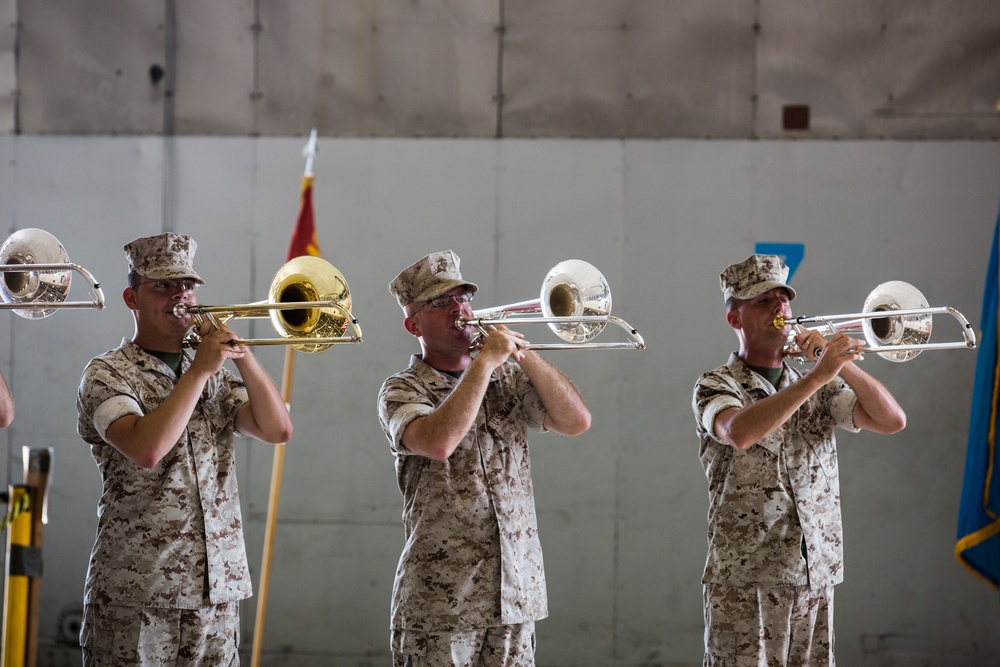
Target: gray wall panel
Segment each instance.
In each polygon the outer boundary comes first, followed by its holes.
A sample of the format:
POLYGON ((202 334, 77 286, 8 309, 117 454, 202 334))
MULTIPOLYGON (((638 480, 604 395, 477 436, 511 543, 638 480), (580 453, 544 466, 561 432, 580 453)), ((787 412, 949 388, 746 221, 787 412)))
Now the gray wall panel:
POLYGON ((11 17, 6 37, 0 36, 0 130, 29 133, 305 136, 315 126, 326 136, 362 137, 811 138, 993 139, 1000 135, 997 101, 1000 16, 991 0, 926 0, 908 3, 775 0, 548 0, 466 0, 331 2, 325 0, 139 3, 105 0, 77 3, 60 0, 0 0, 0 10, 11 17), (802 130, 784 126, 785 105, 808 105, 811 119, 802 130), (163 73, 158 81, 149 76, 155 66, 163 73))
POLYGON ((1 0, 0 5, 0 130, 5 134, 13 133, 16 129, 17 73, 17 6, 14 0, 1 0))
POLYGON ((457 3, 440 1, 416 4, 388 2, 332 3, 314 0, 296 3, 264 3, 260 5, 262 30, 258 63, 261 93, 260 131, 265 134, 292 134, 316 125, 327 132, 351 136, 490 136, 494 134, 497 57, 497 4, 487 0, 457 3))
POLYGON ((150 82, 149 69, 154 64, 164 65, 165 44, 164 5, 160 3, 137 3, 126 0, 97 0, 85 3, 45 0, 18 4, 18 131, 30 133, 121 134, 150 134, 162 131, 164 95, 163 88, 150 82))
MULTIPOLYGON (((175 73, 173 100, 165 112, 172 114, 174 131, 180 134, 211 135, 251 135, 256 132, 255 121, 257 73, 254 2, 250 0, 219 3, 182 0, 164 5, 177 7, 172 16, 176 50, 165 48, 158 62, 168 67, 173 63, 175 73)), ((172 83, 166 77, 159 87, 172 83)))

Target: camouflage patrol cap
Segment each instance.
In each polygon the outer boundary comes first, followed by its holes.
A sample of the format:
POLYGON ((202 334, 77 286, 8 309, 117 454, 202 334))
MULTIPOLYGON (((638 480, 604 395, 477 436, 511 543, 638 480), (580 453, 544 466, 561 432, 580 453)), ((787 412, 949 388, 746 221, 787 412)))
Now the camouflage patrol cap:
POLYGON ((727 267, 720 276, 720 285, 726 301, 732 298, 744 300, 757 296, 777 287, 783 287, 788 291, 790 299, 794 299, 796 295, 795 290, 786 284, 789 269, 779 256, 773 255, 759 255, 755 254, 741 262, 727 267))
POLYGON ((452 250, 446 250, 429 254, 399 273, 389 285, 390 292, 396 297, 400 306, 405 309, 408 304, 418 301, 428 301, 444 294, 455 287, 464 286, 474 293, 478 290, 478 286, 463 279, 459 271, 460 259, 452 250))
POLYGON ((123 247, 127 256, 129 272, 134 271, 144 277, 154 279, 170 279, 191 278, 201 283, 205 282, 193 269, 193 260, 197 245, 190 236, 168 232, 154 236, 137 238, 123 247))

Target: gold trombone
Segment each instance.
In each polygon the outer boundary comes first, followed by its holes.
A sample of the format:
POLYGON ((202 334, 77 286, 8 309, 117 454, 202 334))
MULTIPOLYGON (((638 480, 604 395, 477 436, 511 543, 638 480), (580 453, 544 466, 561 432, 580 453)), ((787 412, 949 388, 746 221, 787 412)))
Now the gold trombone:
POLYGON ((36 228, 26 228, 13 233, 0 247, 0 271, 3 275, 0 285, 1 309, 11 309, 18 315, 27 319, 41 319, 53 314, 57 308, 91 308, 100 310, 105 307, 103 292, 100 285, 91 273, 79 264, 69 262, 68 254, 56 237, 44 230, 36 228), (70 288, 73 271, 82 275, 87 281, 93 297, 92 301, 66 301, 70 288))
POLYGON ((570 259, 559 263, 549 271, 542 283, 539 299, 474 311, 471 318, 457 317, 455 327, 461 330, 471 325, 477 329, 480 337, 489 335, 486 326, 493 324, 523 324, 546 323, 555 334, 568 344, 529 344, 525 349, 645 349, 645 343, 636 329, 620 318, 611 315, 611 293, 607 281, 596 267, 582 260, 570 259), (607 324, 614 324, 625 330, 630 342, 588 343, 600 333, 607 324))
POLYGON ((773 319, 773 326, 782 331, 787 325, 792 327, 784 353, 789 356, 802 356, 802 352, 795 343, 795 337, 804 330, 819 331, 824 335, 863 333, 867 345, 860 351, 876 353, 885 359, 896 362, 909 361, 925 350, 956 349, 975 349, 977 345, 973 328, 960 312, 949 306, 929 307, 923 295, 917 288, 903 281, 890 281, 878 285, 865 299, 862 313, 786 318, 779 314, 773 319), (932 325, 932 315, 947 314, 955 318, 961 326, 963 341, 929 343, 932 325), (805 328, 800 325, 822 321, 822 326, 805 328))
MULTIPOLYGON (((252 346, 275 345, 290 345, 296 350, 312 353, 325 351, 335 344, 362 342, 362 333, 356 319, 351 312, 351 296, 347 283, 340 271, 327 261, 317 256, 305 255, 291 259, 279 269, 272 281, 267 301, 236 305, 194 305, 176 304, 174 314, 179 318, 191 313, 196 329, 207 321, 217 328, 235 318, 269 318, 280 338, 241 339, 235 344, 252 346), (344 335, 350 326, 353 335, 344 335)), ((193 330, 185 337, 184 346, 196 348, 202 339, 193 330)))

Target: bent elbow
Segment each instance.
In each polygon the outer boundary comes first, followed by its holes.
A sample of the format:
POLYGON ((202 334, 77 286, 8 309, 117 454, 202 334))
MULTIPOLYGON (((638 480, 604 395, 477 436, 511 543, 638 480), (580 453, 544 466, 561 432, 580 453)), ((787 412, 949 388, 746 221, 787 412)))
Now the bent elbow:
POLYGON ((738 430, 718 429, 716 434, 718 439, 722 442, 731 446, 738 450, 742 451, 747 449, 758 441, 751 438, 749 435, 740 433, 738 430))
POLYGON ((575 436, 580 435, 588 431, 592 424, 592 416, 588 411, 577 419, 573 425, 566 431, 566 435, 575 436))
POLYGON ((457 448, 459 443, 443 443, 436 440, 432 440, 427 442, 405 438, 400 442, 407 450, 414 454, 434 460, 441 461, 447 460, 454 452, 457 448))
POLYGON ((880 434, 889 435, 897 433, 905 429, 907 422, 906 414, 901 409, 881 416, 878 420, 871 419, 868 425, 859 425, 863 428, 880 434))
POLYGON ((905 413, 900 412, 893 421, 890 426, 891 430, 889 432, 890 434, 899 432, 905 429, 907 421, 905 413))
POLYGON ((294 433, 294 429, 293 425, 289 421, 279 432, 277 436, 278 438, 275 442, 275 444, 286 443, 290 441, 294 433))
POLYGON ((278 445, 287 444, 292 439, 293 431, 292 427, 285 429, 277 429, 265 435, 256 436, 258 439, 269 444, 278 445))
POLYGON ((726 441, 736 449, 740 451, 746 450, 758 441, 741 438, 733 438, 726 441))
POLYGON ((563 414, 556 418, 550 412, 546 417, 543 424, 544 428, 565 436, 576 436, 588 431, 592 423, 592 416, 589 410, 585 410, 570 414, 563 414))
POLYGON ((158 455, 154 453, 144 453, 144 454, 128 457, 132 462, 141 467, 147 469, 151 469, 157 466, 162 459, 162 455, 158 455))

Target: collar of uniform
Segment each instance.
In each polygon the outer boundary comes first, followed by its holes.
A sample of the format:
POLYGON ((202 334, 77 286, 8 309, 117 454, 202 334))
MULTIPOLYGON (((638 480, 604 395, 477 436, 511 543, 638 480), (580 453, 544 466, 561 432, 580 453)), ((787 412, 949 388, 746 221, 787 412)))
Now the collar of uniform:
MULTIPOLYGON (((419 375, 431 386, 436 386, 448 388, 454 387, 459 381, 459 379, 448 373, 437 369, 425 362, 419 354, 415 354, 411 356, 410 367, 419 375)), ((490 383, 498 381, 501 378, 495 369, 491 373, 490 383)))
MULTIPOLYGON (((153 355, 148 353, 130 339, 123 337, 121 346, 126 357, 135 365, 143 370, 154 371, 173 376, 173 372, 166 363, 153 355)), ((190 356, 182 350, 181 369, 181 375, 190 366, 191 362, 190 356)))
MULTIPOLYGON (((778 388, 771 386, 770 383, 751 370, 749 366, 740 358, 736 352, 732 352, 728 364, 734 379, 745 389, 761 389, 765 391, 769 394, 775 393, 778 388)), ((779 386, 784 385, 788 376, 787 372, 783 372, 779 386)), ((787 370, 787 362, 783 362, 783 371, 787 370)))

